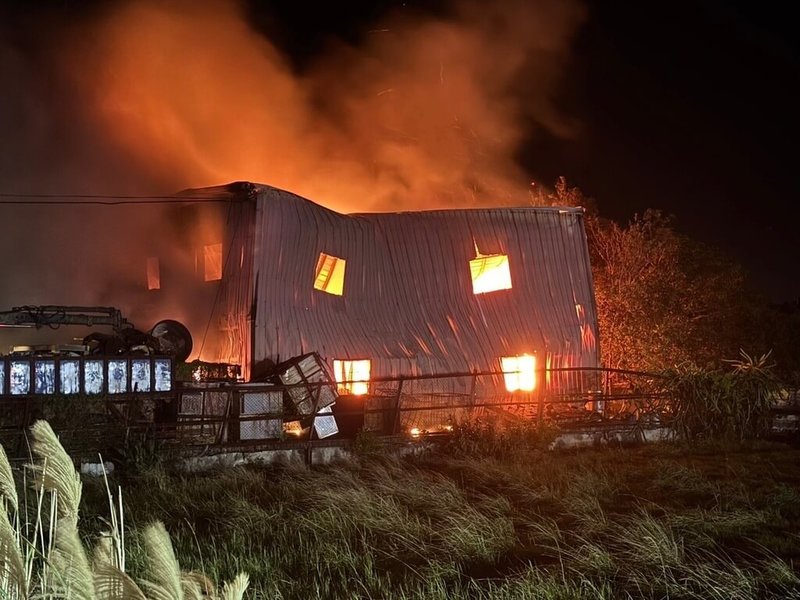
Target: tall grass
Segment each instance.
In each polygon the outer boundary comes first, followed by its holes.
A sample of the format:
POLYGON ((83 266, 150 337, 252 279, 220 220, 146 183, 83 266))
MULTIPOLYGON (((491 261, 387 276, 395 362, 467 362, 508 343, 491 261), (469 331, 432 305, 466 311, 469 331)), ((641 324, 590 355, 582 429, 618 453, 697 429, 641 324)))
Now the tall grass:
MULTIPOLYGON (((147 489, 147 494, 127 494, 126 512, 131 523, 159 518, 172 530, 175 552, 181 563, 220 579, 243 570, 251 574, 252 592, 259 598, 503 599, 544 598, 800 598, 800 585, 794 563, 800 556, 800 520, 797 466, 800 452, 781 446, 763 446, 754 451, 731 446, 717 454, 689 448, 664 447, 540 453, 536 445, 512 452, 518 458, 466 456, 435 452, 401 460, 387 456, 312 468, 295 465, 244 468, 187 476, 155 471, 141 475, 131 490, 147 489), (204 548, 203 562, 198 561, 197 544, 204 548)), ((132 571, 146 568, 143 544, 131 554, 132 571)))
POLYGON ((770 431, 771 423, 771 412, 779 385, 769 360, 769 354, 755 358, 742 351, 739 359, 728 362, 731 368, 725 369, 700 368, 691 364, 681 365, 666 373, 666 385, 672 398, 673 425, 680 436, 687 441, 708 440, 734 440, 741 441, 761 437, 770 431))
POLYGON ((110 517, 108 529, 100 535, 92 552, 87 552, 78 529, 83 484, 70 459, 47 421, 38 421, 31 428, 33 463, 26 467, 32 475, 32 490, 26 489, 27 475, 23 473, 22 505, 13 472, 4 450, 0 447, 0 578, 0 598, 7 600, 44 599, 93 600, 199 600, 203 598, 219 598, 223 600, 242 600, 248 585, 248 577, 241 573, 218 593, 208 579, 195 573, 182 572, 174 554, 171 540, 163 524, 157 522, 145 528, 146 554, 149 565, 146 575, 137 582, 125 572, 123 515, 105 480, 110 517))

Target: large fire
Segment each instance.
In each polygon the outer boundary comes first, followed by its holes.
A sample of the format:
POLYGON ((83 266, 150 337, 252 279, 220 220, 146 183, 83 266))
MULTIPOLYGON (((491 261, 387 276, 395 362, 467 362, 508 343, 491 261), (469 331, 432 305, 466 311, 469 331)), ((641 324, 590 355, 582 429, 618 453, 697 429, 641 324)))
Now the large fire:
MULTIPOLYGON (((389 15, 355 47, 332 42, 324 54, 299 69, 247 20, 244 4, 234 1, 142 0, 110 2, 67 23, 56 20, 38 23, 26 44, 0 43, 0 78, 15 82, 0 97, 1 153, 2 191, 99 194, 157 194, 238 180, 258 181, 293 191, 340 211, 388 210, 521 203, 528 198, 527 180, 515 158, 524 136, 542 128, 561 136, 571 134, 554 103, 554 94, 583 10, 575 1, 542 0, 458 1, 440 16, 389 15)), ((106 304, 147 287, 163 301, 178 277, 215 253, 213 246, 176 258, 155 250, 142 257, 130 250, 143 242, 120 237, 111 244, 77 252, 76 238, 93 239, 93 231, 110 230, 109 224, 138 222, 129 231, 148 231, 147 245, 171 238, 177 219, 151 219, 118 207, 52 207, 43 219, 40 207, 4 207, 0 220, 0 254, 19 258, 4 267, 5 279, 0 284, 0 307, 17 303, 106 304)), ((194 223, 205 245, 219 243, 221 223, 194 223)), ((183 306, 161 306, 170 317, 189 323, 183 306)), ((129 315, 138 325, 151 325, 144 312, 129 315)), ((202 274, 211 281, 219 277, 219 268, 202 274)), ((205 335, 192 327, 199 346, 205 335)))
POLYGON ((301 73, 262 35, 249 25, 237 2, 128 2, 92 26, 91 36, 80 30, 63 56, 66 69, 98 127, 155 173, 174 178, 176 188, 241 180, 260 181, 299 193, 343 211, 519 202, 527 196, 527 179, 516 165, 515 152, 529 124, 567 135, 568 130, 552 102, 552 91, 581 13, 575 3, 507 1, 494 4, 462 3, 448 19, 388 20, 390 26, 368 36, 360 49, 337 45, 301 73))

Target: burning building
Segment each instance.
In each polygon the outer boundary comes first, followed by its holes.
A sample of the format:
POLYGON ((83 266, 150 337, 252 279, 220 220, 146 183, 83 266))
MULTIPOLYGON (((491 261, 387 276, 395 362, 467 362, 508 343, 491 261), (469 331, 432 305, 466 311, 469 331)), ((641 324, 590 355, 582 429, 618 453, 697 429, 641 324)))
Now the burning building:
MULTIPOLYGON (((531 393, 581 398, 598 387, 593 369, 599 367, 596 312, 582 208, 530 207, 341 214, 289 192, 264 185, 240 182, 224 186, 189 190, 161 200, 114 207, 104 220, 95 212, 83 214, 72 205, 69 252, 51 253, 39 268, 20 269, 16 302, 59 302, 81 306, 103 304, 118 307, 139 327, 176 318, 188 326, 194 337, 194 357, 218 366, 237 365, 246 382, 282 382, 301 416, 336 405, 342 417, 359 397, 364 426, 389 432, 438 430, 478 409, 511 411, 532 406, 531 393)), ((240 415, 251 417, 237 433, 245 440, 279 431, 279 420, 257 416, 282 410, 281 390, 242 386, 240 415)), ((12 396, 53 393, 46 376, 61 366, 76 366, 76 359, 38 358, 0 361, 0 394, 18 370, 43 375, 43 385, 23 383, 9 388, 12 396)), ((111 386, 111 369, 119 363, 124 385, 107 393, 173 390, 151 380, 161 364, 135 357, 111 357, 106 376, 111 386), (138 365, 147 375, 133 383, 138 365)), ((193 404, 205 394, 190 387, 180 393, 185 413, 228 415, 229 395, 197 412, 193 404)), ((333 420, 323 414, 314 426, 333 420)), ((84 324, 101 322, 89 315, 84 324)), ((67 322, 57 317, 46 324, 67 322)), ((38 331, 22 330, 29 338, 38 331)))
MULTIPOLYGON (((205 332, 195 331, 196 344, 205 360, 239 363, 247 380, 258 380, 285 359, 317 351, 340 383, 340 391, 356 395, 370 391, 370 381, 386 377, 500 371, 495 383, 503 392, 528 391, 541 384, 552 390, 575 384, 569 377, 544 376, 545 369, 599 366, 596 313, 582 209, 543 207, 493 208, 386 213, 340 214, 291 193, 264 185, 238 183, 227 186, 186 191, 182 194, 199 202, 180 209, 191 215, 186 222, 202 224, 202 211, 215 211, 225 226, 188 236, 195 245, 198 275, 215 286, 205 332)), ((157 256, 141 262, 150 288, 162 287, 157 276, 157 256)))
MULTIPOLYGON (((72 226, 49 235, 53 249, 42 247, 43 259, 15 272, 12 304, 60 304, 117 306, 140 328, 164 319, 176 319, 188 325, 194 337, 195 356, 209 362, 238 363, 246 380, 259 381, 278 363, 312 351, 320 354, 337 380, 345 382, 339 390, 356 396, 370 391, 370 381, 386 377, 502 371, 492 385, 503 391, 529 391, 541 384, 549 391, 584 385, 553 369, 599 366, 596 310, 581 208, 527 207, 340 214, 291 193, 268 186, 241 182, 224 186, 187 190, 161 203, 105 207, 53 206, 71 216, 72 226)), ((34 331, 15 332, 29 343, 34 331)))

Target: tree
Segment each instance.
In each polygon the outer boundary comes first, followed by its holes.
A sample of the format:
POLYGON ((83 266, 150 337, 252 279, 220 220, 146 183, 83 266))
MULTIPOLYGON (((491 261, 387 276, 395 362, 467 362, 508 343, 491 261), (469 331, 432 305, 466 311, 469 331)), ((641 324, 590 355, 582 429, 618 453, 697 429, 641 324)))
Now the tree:
POLYGON ((569 187, 562 176, 556 184, 554 193, 548 197, 553 204, 588 206, 586 222, 596 295, 602 360, 606 367, 642 370, 659 370, 687 361, 705 364, 736 356, 741 346, 755 351, 751 344, 754 337, 754 302, 748 293, 743 270, 717 250, 678 233, 675 229, 673 219, 654 209, 634 217, 625 227, 597 216, 592 199, 586 198, 578 188, 569 187))

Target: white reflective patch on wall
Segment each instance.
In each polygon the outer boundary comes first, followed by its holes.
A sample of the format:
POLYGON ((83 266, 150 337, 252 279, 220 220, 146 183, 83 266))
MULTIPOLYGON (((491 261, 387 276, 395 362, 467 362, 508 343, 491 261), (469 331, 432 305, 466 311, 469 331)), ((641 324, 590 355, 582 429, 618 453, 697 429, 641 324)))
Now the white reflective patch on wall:
POLYGON ((0 360, 0 395, 5 393, 5 361, 0 360))
POLYGON ((131 382, 131 388, 133 392, 150 392, 150 363, 149 359, 133 359, 131 362, 132 369, 131 382))
POLYGON ((24 395, 30 393, 30 385, 31 367, 29 362, 15 361, 10 362, 10 393, 13 395, 24 395))
POLYGON ((155 373, 155 391, 160 392, 171 391, 171 361, 168 359, 155 359, 154 363, 155 373))
POLYGON ((84 389, 86 394, 101 394, 103 391, 104 382, 103 367, 103 361, 99 360, 87 360, 84 364, 84 389))
POLYGON ((75 360, 62 360, 59 368, 60 382, 60 393, 67 395, 76 394, 80 393, 79 361, 75 360))
POLYGON ((127 390, 128 377, 127 370, 127 360, 110 360, 108 363, 108 391, 112 394, 125 393, 127 390))
POLYGON ((34 390, 36 394, 54 394, 56 389, 55 382, 55 361, 36 361, 35 366, 35 381, 34 390))

